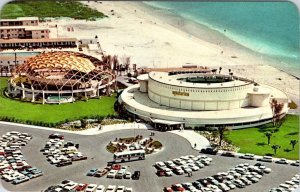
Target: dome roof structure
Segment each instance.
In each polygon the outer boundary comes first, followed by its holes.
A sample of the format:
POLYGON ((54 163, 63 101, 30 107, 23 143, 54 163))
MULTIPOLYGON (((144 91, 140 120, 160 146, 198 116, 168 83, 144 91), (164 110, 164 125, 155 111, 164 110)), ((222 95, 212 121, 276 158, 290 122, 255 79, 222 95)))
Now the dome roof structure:
POLYGON ((13 74, 12 81, 14 83, 17 85, 23 84, 26 88, 38 90, 53 90, 57 91, 64 90, 70 90, 85 89, 91 87, 96 87, 104 82, 108 82, 112 79, 115 79, 115 76, 110 69, 110 66, 96 58, 91 56, 76 52, 57 51, 55 52, 50 52, 42 53, 36 56, 30 58, 23 64, 17 67, 13 74))

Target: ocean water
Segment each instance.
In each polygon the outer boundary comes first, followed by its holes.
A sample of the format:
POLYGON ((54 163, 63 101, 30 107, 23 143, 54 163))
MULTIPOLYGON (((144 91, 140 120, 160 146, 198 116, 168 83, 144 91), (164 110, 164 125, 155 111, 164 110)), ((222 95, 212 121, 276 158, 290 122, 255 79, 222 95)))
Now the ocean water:
POLYGON ((144 2, 148 5, 163 9, 167 9, 168 11, 177 15, 201 24, 218 31, 234 41, 254 51, 264 54, 280 61, 280 66, 275 66, 298 77, 300 76, 299 53, 299 15, 297 7, 293 4, 289 2, 198 2, 192 1, 188 2, 166 1, 160 1, 156 2, 144 2))

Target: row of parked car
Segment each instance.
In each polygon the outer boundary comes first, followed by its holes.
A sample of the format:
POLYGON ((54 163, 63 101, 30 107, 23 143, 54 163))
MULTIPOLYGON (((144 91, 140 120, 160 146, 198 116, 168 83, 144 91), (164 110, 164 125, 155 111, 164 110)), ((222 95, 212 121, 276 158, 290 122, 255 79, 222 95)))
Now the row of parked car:
POLYGON ((254 154, 247 153, 241 156, 240 157, 240 158, 254 160, 265 162, 270 162, 268 163, 274 162, 278 164, 289 164, 295 166, 299 166, 299 160, 294 161, 290 161, 290 162, 286 159, 285 158, 275 159, 274 159, 270 156, 265 156, 257 158, 256 157, 254 154))
POLYGON ((15 184, 19 184, 30 180, 43 175, 43 171, 42 171, 35 167, 30 166, 26 161, 21 151, 22 147, 27 145, 27 144, 33 137, 27 133, 23 133, 12 131, 1 136, 0 141, 0 174, 2 179, 8 182, 15 184))
POLYGON ((140 171, 134 171, 133 175, 128 169, 128 166, 122 166, 119 164, 113 164, 113 165, 105 167, 104 169, 98 169, 96 168, 90 169, 88 173, 87 172, 87 176, 101 177, 105 175, 107 175, 107 178, 124 179, 129 179, 138 180, 140 176, 140 171))
POLYGON ((64 142, 64 136, 56 133, 57 134, 52 134, 48 137, 49 139, 42 150, 41 151, 46 157, 49 162, 54 165, 58 167, 64 166, 71 165, 73 161, 86 160, 87 156, 83 155, 82 153, 78 151, 79 145, 71 141, 64 142))
POLYGON ((197 171, 205 166, 207 166, 211 163, 212 159, 213 158, 208 157, 205 155, 200 155, 196 156, 192 155, 185 155, 187 156, 182 156, 178 158, 176 158, 172 160, 162 162, 156 162, 154 166, 157 170, 156 174, 159 176, 172 176, 173 174, 180 175, 184 174, 185 173, 191 174, 193 171, 197 171))
POLYGON ((83 183, 79 183, 69 180, 65 180, 60 183, 61 184, 51 186, 46 189, 45 192, 133 192, 133 189, 129 187, 113 185, 109 185, 106 187, 103 185, 91 184, 83 183))
MULTIPOLYGON (((231 151, 224 151, 220 153, 221 156, 234 157, 238 157, 244 159, 255 160, 265 162, 274 162, 280 164, 288 164, 294 166, 299 166, 299 160, 293 161, 285 159, 286 158, 274 159, 274 158, 270 156, 266 156, 258 157, 256 155, 248 153, 244 154, 241 155, 231 151)), ((203 148, 205 149, 201 149, 201 153, 214 155, 218 154, 218 150, 217 150, 213 148, 203 148)))
POLYGON ((287 181, 284 181, 286 182, 281 184, 277 187, 273 188, 272 189, 268 191, 270 192, 289 192, 296 191, 297 188, 298 190, 299 185, 300 175, 298 174, 297 173, 294 177, 287 181))
POLYGON ((256 183, 266 174, 270 173, 271 169, 266 167, 260 163, 254 164, 256 165, 251 165, 247 163, 242 163, 244 164, 239 164, 233 168, 226 172, 220 172, 210 177, 206 177, 201 179, 199 179, 193 182, 189 182, 178 184, 174 184, 169 187, 165 187, 163 190, 166 192, 182 191, 191 192, 221 192, 228 191, 232 190, 236 188, 243 188, 254 183, 256 183))

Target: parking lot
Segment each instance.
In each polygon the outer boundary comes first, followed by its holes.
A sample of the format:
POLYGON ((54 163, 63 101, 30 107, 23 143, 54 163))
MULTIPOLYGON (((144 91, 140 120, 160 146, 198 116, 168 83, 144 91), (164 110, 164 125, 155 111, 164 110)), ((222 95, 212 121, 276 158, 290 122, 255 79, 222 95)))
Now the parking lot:
MULTIPOLYGON (((106 150, 106 145, 112 140, 119 137, 124 137, 133 136, 138 134, 146 137, 150 136, 151 131, 145 130, 126 130, 109 132, 98 135, 88 136, 66 133, 61 133, 67 138, 66 141, 70 140, 79 144, 79 150, 86 155, 89 159, 79 162, 75 162, 71 165, 64 167, 56 167, 47 162, 44 155, 39 151, 45 144, 50 134, 55 133, 50 131, 37 129, 17 127, 6 125, 0 125, 0 135, 4 134, 9 131, 16 131, 29 133, 33 136, 32 140, 22 149, 23 154, 27 162, 32 165, 44 171, 44 175, 24 183, 17 185, 13 185, 2 180, 3 187, 11 191, 39 191, 44 190, 51 185, 57 184, 66 179, 81 183, 89 183, 106 185, 122 185, 132 187, 135 192, 157 192, 162 191, 163 187, 168 186, 180 182, 190 182, 204 177, 213 175, 219 172, 226 171, 240 163, 256 164, 257 160, 249 160, 237 158, 209 155, 213 160, 209 166, 193 173, 193 176, 189 177, 185 174, 181 175, 175 175, 171 177, 158 177, 155 173, 157 169, 153 166, 155 162, 170 160, 185 155, 199 155, 199 152, 192 149, 190 143, 183 138, 175 134, 163 132, 157 132, 154 137, 162 143, 164 147, 162 151, 146 156, 146 160, 123 163, 123 165, 129 166, 129 168, 132 172, 136 170, 141 171, 141 175, 139 180, 111 179, 104 177, 99 178, 85 176, 90 169, 95 168, 103 169, 107 164, 108 161, 112 161, 113 155, 106 150)), ((298 171, 298 167, 291 166, 272 163, 262 163, 273 170, 271 173, 263 177, 258 183, 248 186, 243 189, 236 189, 232 191, 245 191, 254 192, 267 191, 273 187, 275 187, 292 178, 298 171)))

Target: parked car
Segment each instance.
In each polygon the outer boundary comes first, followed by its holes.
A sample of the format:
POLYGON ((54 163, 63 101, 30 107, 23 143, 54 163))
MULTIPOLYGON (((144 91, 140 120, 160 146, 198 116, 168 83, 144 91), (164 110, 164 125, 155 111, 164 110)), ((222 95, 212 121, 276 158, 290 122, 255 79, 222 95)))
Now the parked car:
POLYGON ((135 180, 139 180, 140 176, 140 171, 134 171, 134 173, 132 175, 132 179, 135 180))
POLYGON ((116 175, 118 171, 116 170, 112 170, 108 172, 110 173, 107 174, 107 178, 115 178, 115 174, 116 175))
POLYGON ((106 190, 106 192, 115 192, 116 188, 116 185, 109 185, 106 190))
POLYGON ((114 164, 110 167, 114 170, 120 170, 122 166, 119 164, 114 164))
POLYGON ((81 184, 83 183, 79 184, 78 185, 75 189, 75 191, 85 191, 85 190, 88 185, 89 184, 81 184))
POLYGON ((275 162, 275 163, 282 164, 288 164, 287 160, 283 158, 280 159, 276 161, 275 162))
POLYGON ((62 140, 63 138, 64 140, 64 136, 60 134, 56 133, 52 134, 50 134, 48 138, 51 139, 57 139, 57 138, 62 140))
POLYGON ((235 153, 230 151, 225 151, 220 155, 222 156, 231 157, 235 157, 235 153))
POLYGON ((299 166, 299 160, 295 160, 297 161, 294 161, 290 164, 294 166, 299 166))
POLYGON ((94 176, 98 170, 97 168, 93 168, 92 170, 91 168, 87 174, 87 176, 94 176))
POLYGON ((105 192, 105 187, 103 185, 99 185, 96 190, 96 192, 105 192))
POLYGON ((200 152, 203 153, 207 154, 216 155, 218 151, 217 149, 213 148, 204 148, 203 150, 202 148, 200 152))
POLYGON ((94 192, 96 190, 97 186, 96 184, 89 184, 86 188, 85 192, 94 192))
POLYGON ((127 171, 121 170, 119 170, 115 176, 116 179, 122 179, 124 176, 126 172, 127 171))
POLYGON ((125 190, 125 186, 118 186, 116 190, 116 192, 124 192, 125 190))
POLYGON ((239 157, 245 159, 254 160, 255 159, 255 155, 253 154, 247 153, 239 157))
POLYGON ((267 162, 272 162, 273 161, 271 156, 263 156, 263 157, 256 160, 260 161, 267 162))
POLYGON ((101 177, 107 174, 111 169, 112 168, 106 167, 102 170, 98 170, 95 174, 94 176, 97 177, 101 177))
POLYGON ((126 172, 124 175, 124 179, 130 179, 131 177, 131 173, 130 172, 126 172))
POLYGON ((57 167, 60 167, 70 165, 72 164, 72 161, 70 160, 63 160, 56 164, 57 167))

